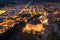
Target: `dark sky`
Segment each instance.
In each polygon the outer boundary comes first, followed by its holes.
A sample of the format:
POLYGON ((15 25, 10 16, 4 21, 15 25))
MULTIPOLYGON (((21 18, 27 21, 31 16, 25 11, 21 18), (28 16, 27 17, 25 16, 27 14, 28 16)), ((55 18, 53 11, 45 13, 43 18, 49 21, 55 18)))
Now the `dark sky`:
MULTIPOLYGON (((5 3, 3 4, 8 3, 27 3, 32 0, 4 0, 0 0, 0 4, 5 3)), ((33 0, 32 1, 32 3, 40 3, 51 2, 60 2, 60 0, 33 0)))

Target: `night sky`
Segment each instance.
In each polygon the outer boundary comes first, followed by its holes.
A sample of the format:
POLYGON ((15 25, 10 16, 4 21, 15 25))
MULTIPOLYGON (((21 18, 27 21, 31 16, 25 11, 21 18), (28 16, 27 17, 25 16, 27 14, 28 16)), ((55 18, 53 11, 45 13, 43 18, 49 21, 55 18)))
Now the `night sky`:
MULTIPOLYGON (((31 0, 0 0, 0 4, 16 4, 16 3, 21 3, 21 4, 28 3, 29 1, 31 1, 31 0)), ((45 2, 60 2, 60 0, 32 0, 32 5, 33 3, 45 3, 45 2)))

